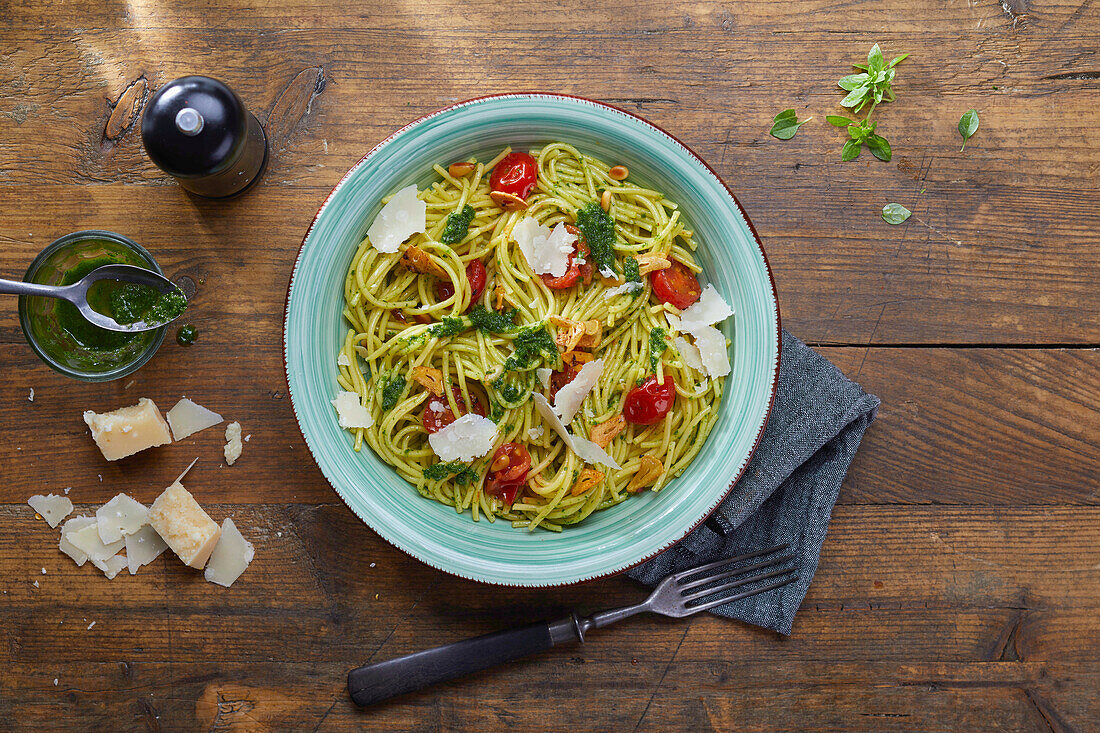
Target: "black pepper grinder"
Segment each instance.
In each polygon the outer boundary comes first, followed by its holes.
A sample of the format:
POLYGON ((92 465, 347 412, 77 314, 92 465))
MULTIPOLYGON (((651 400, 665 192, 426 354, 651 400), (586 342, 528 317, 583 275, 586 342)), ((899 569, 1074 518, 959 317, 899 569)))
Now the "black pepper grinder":
POLYGON ((260 123, 246 108, 238 95, 222 82, 205 76, 186 76, 167 83, 154 94, 144 111, 141 129, 145 149, 155 164, 176 179, 184 189, 203 197, 224 198, 242 193, 259 179, 267 159, 267 141, 260 123))

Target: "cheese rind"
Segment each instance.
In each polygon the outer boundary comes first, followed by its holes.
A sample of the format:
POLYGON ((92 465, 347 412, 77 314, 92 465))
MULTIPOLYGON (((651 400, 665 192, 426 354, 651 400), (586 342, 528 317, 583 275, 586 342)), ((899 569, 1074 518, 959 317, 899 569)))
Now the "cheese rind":
POLYGON ((137 404, 106 413, 84 412, 83 417, 91 431, 94 440, 106 460, 113 461, 129 456, 146 449, 172 442, 169 426, 154 403, 146 398, 141 398, 137 404))
POLYGON ((35 495, 30 497, 27 503, 48 523, 51 528, 56 528, 60 522, 72 512, 73 506, 70 500, 64 496, 51 494, 47 495, 35 495))
POLYGON ((96 511, 97 527, 102 541, 107 545, 122 539, 126 535, 135 532, 143 525, 148 524, 148 510, 144 505, 121 492, 96 511))
POLYGON ((204 573, 205 580, 228 588, 236 581, 248 566, 254 557, 254 546, 243 537, 230 518, 225 518, 221 528, 221 536, 211 556, 204 573))
POLYGON ((206 513, 190 493, 178 481, 164 490, 153 503, 149 513, 149 523, 173 551, 186 565, 198 569, 202 569, 218 541, 220 530, 218 526, 206 513))

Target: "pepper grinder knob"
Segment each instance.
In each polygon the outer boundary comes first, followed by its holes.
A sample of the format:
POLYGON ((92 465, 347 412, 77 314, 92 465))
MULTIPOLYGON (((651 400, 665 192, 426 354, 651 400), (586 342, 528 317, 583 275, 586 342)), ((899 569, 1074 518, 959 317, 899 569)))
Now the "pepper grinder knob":
POLYGON ((141 130, 146 152, 157 166, 174 177, 184 189, 203 197, 222 198, 238 195, 258 181, 267 160, 267 142, 262 127, 235 92, 222 82, 205 76, 186 76, 167 83, 153 95, 143 115, 141 130))

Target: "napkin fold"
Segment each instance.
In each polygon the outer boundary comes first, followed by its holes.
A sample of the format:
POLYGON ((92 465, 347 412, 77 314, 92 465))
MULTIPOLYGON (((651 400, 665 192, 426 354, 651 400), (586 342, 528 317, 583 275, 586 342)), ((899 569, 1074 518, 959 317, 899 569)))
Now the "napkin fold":
POLYGON ((788 543, 800 578, 792 584, 711 609, 714 613, 790 635, 794 617, 815 573, 830 517, 843 479, 866 430, 875 417, 880 400, 849 380, 833 364, 783 329, 781 355, 775 403, 759 445, 746 470, 731 493, 706 522, 673 547, 629 572, 629 576, 651 587, 669 574, 720 559, 788 543))

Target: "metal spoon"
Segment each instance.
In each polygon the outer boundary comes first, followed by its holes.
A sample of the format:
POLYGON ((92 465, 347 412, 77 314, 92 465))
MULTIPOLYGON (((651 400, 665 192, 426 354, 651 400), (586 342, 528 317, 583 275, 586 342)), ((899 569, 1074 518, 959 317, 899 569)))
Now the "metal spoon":
POLYGON ((68 286, 55 286, 19 281, 0 279, 0 294, 26 295, 59 298, 67 301, 74 305, 86 320, 103 329, 120 332, 140 332, 156 329, 172 321, 147 323, 143 320, 125 325, 117 323, 114 319, 92 309, 87 300, 87 293, 94 283, 104 279, 142 284, 152 288, 163 294, 180 290, 174 283, 153 271, 130 265, 107 265, 95 269, 80 280, 68 286))

